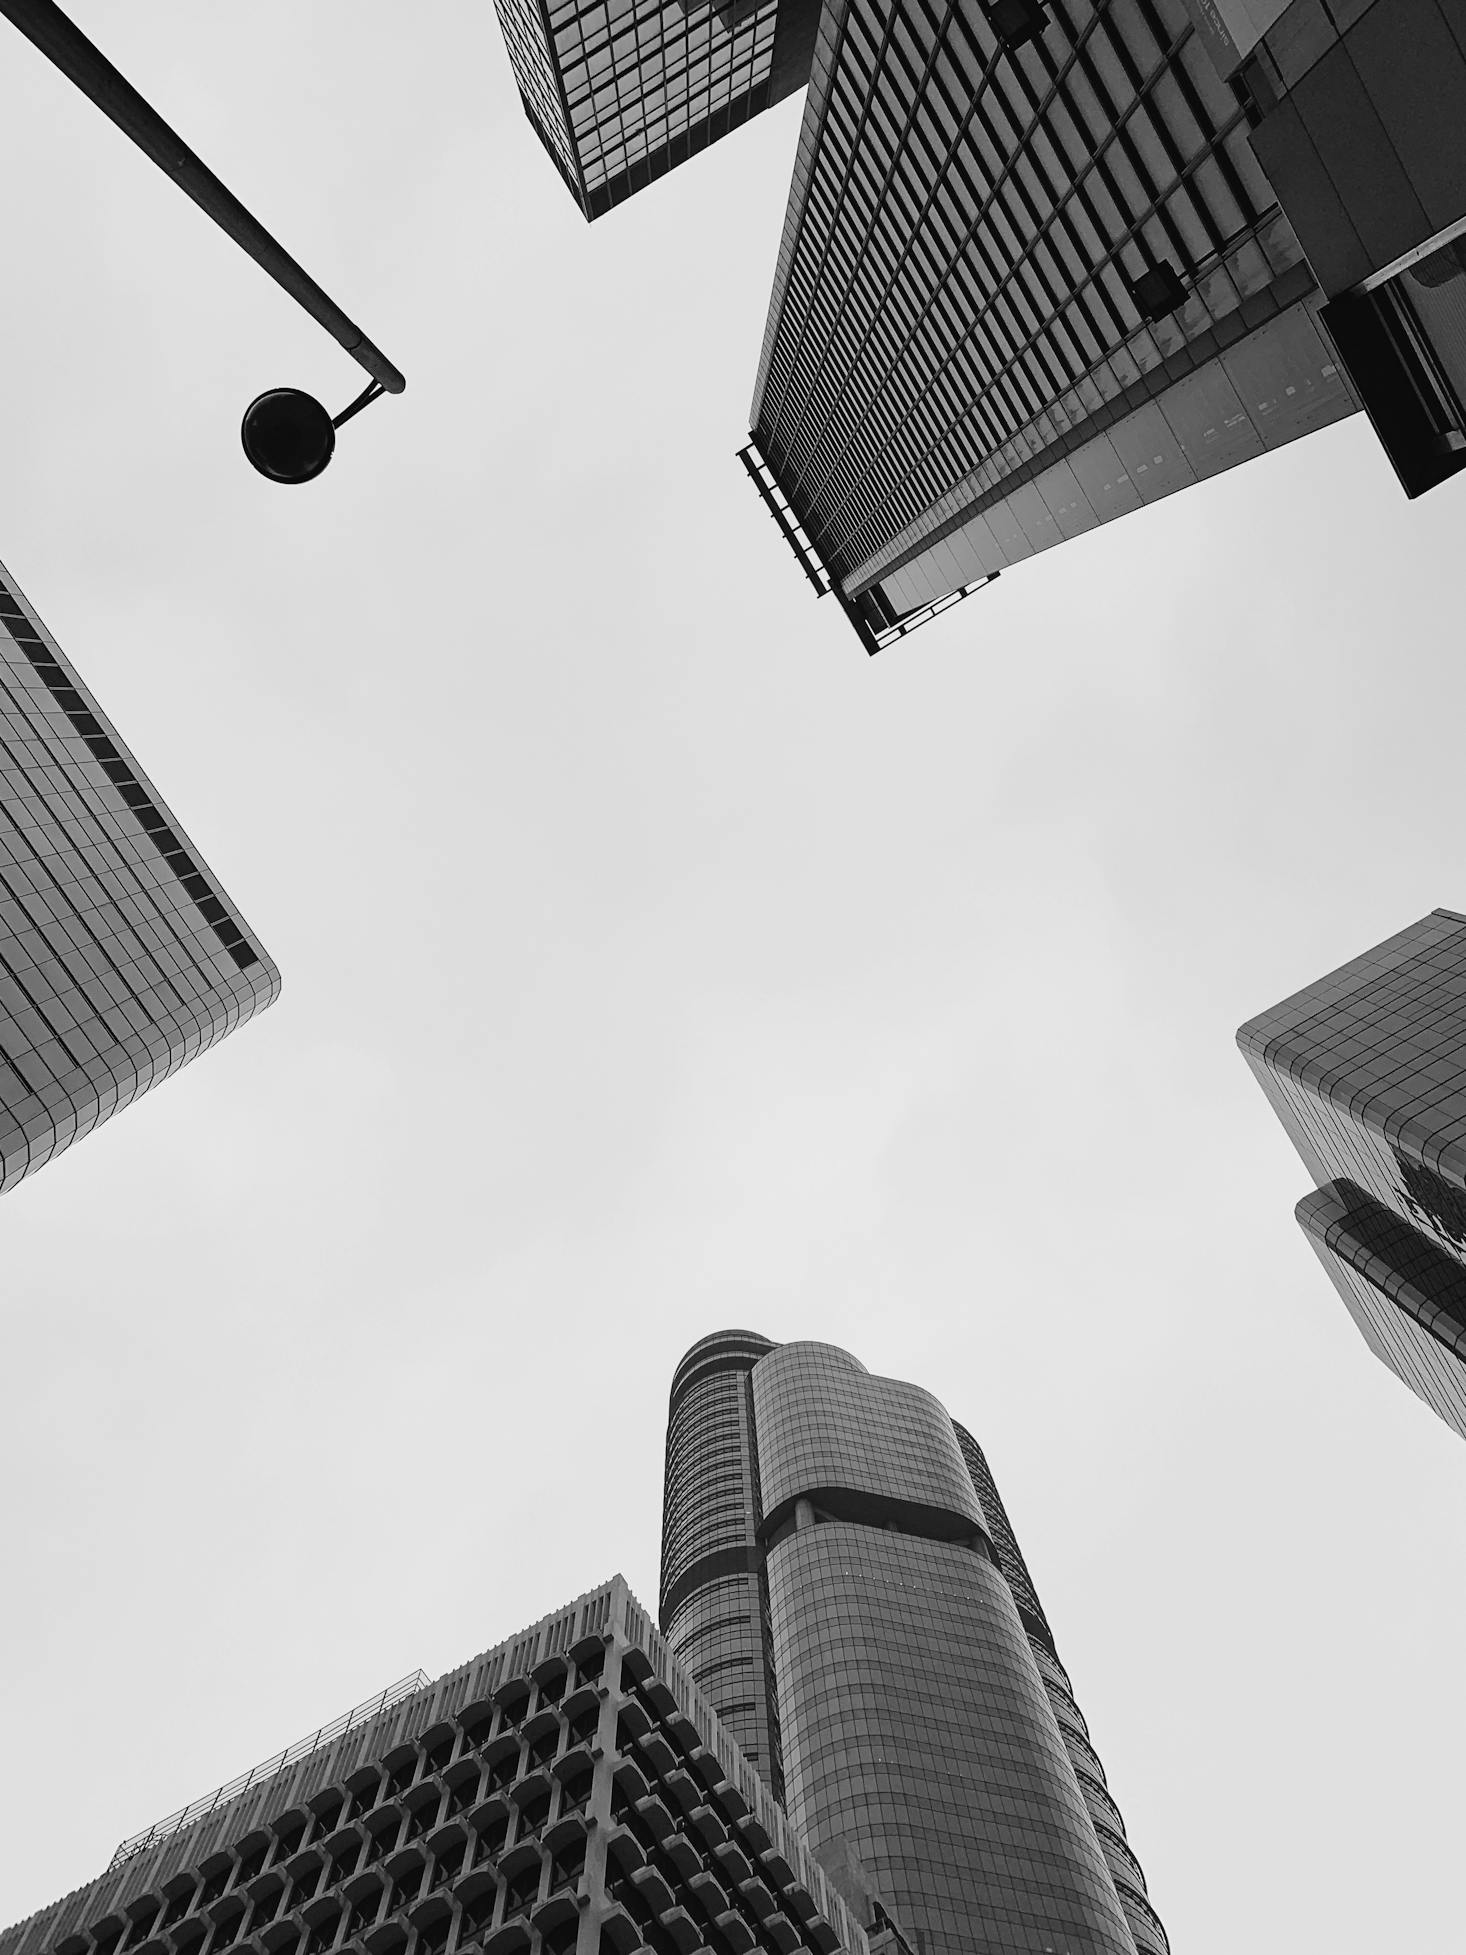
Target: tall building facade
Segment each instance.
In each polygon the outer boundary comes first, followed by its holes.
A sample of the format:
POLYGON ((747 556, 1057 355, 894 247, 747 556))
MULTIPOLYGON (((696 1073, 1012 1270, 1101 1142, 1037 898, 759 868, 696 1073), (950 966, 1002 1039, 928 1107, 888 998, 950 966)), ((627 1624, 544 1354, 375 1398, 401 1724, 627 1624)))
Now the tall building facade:
POLYGON ((1466 915, 1439 909, 1240 1027, 1238 1045, 1317 1186, 1295 1209, 1300 1225, 1370 1349, 1457 1433, 1466 1438, 1466 915))
POLYGON ((9 575, 0 565, 0 1191, 4 1191, 274 1001, 280 973, 9 575))
POLYGON ((1358 403, 1317 320, 1323 297, 1252 148, 1246 105, 1220 76, 1182 0, 826 0, 751 413, 749 464, 817 587, 834 592, 871 651, 1024 559, 1351 413, 1358 403))
POLYGON ((1466 16, 1462 0, 828 0, 800 11, 629 0, 622 10, 501 0, 506 37, 529 114, 589 216, 700 147, 698 116, 717 134, 808 77, 808 89, 743 462, 816 591, 835 596, 867 650, 874 653, 1027 558, 1365 408, 1410 495, 1466 467, 1466 16), (765 84, 759 56, 720 50, 725 33, 766 38, 779 84, 765 84), (686 108, 688 36, 698 44, 698 92, 686 108))
POLYGON ((669 1405, 660 1618, 670 1647, 741 1741, 866 1925, 890 1922, 921 1955, 1025 1955, 1055 1949, 1164 1955, 1168 1947, 1039 1605, 981 1454, 931 1395, 908 1383, 871 1376, 847 1353, 819 1343, 776 1345, 753 1333, 732 1330, 699 1341, 676 1368, 669 1405))
POLYGON ((619 1577, 432 1683, 418 1675, 120 1845, 106 1873, 0 1936, 2 1955, 479 1955, 879 1955, 785 1815, 619 1577))

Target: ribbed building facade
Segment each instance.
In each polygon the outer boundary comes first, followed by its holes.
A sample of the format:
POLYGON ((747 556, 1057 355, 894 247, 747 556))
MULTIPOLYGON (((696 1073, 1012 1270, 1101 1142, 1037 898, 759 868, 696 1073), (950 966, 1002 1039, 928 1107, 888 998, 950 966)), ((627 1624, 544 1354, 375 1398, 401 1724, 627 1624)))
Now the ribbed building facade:
POLYGON ((888 1923, 922 1955, 1024 1955, 1049 1950, 1165 1955, 1167 1945, 1044 1619, 982 1458, 929 1392, 870 1374, 846 1353, 821 1343, 777 1346, 751 1332, 728 1332, 700 1341, 677 1367, 669 1408, 661 1620, 670 1646, 724 1717, 742 1721, 797 1825, 869 1927, 888 1923), (988 1520, 984 1483, 1000 1518, 988 1520))
POLYGON ((1370 1349, 1455 1432, 1466 1438, 1466 915, 1439 909, 1244 1025, 1237 1035, 1243 1054, 1317 1186, 1295 1209, 1300 1225, 1370 1349))
POLYGON ((121 1845, 104 1875, 0 1935, 0 1955, 468 1955, 873 1955, 867 1938, 758 1774, 739 1751, 619 1576, 444 1677, 352 1715, 121 1845))
POLYGON ((281 983, 277 968, 4 567, 0 565, 0 1193, 14 1185, 274 1001, 281 983))

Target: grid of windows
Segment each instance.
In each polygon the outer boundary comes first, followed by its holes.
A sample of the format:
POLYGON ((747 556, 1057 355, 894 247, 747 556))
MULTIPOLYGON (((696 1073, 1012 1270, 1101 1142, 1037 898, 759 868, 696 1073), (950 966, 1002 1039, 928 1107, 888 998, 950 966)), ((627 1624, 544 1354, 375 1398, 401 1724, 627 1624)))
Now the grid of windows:
POLYGON ((537 0, 495 0, 496 12, 526 113, 577 201, 583 201, 583 188, 567 124, 567 110, 549 49, 545 19, 537 0))
POLYGON ((1466 916, 1440 909, 1241 1027, 1237 1037, 1244 1055, 1326 1200, 1300 1203, 1300 1221, 1373 1350, 1458 1430, 1460 1396, 1442 1366, 1459 1367, 1455 1316, 1461 1294, 1451 1272, 1466 1271, 1466 916))
POLYGON ((1219 79, 1180 0, 1053 0, 1033 10, 1035 33, 1019 46, 1002 38, 977 0, 838 0, 824 15, 755 398, 753 436, 786 495, 836 575, 853 572, 1000 449, 1033 455, 1225 319, 1272 281, 1289 252, 1267 183, 1252 156, 1240 103, 1219 79))
POLYGON ((596 217, 804 82, 817 0, 694 0, 502 0, 496 0, 502 29, 527 112, 588 218, 596 217))
POLYGON ((0 570, 0 1190, 7 1189, 264 1007, 279 994, 279 972, 245 926, 7 573, 0 570))
POLYGON ((684 5, 681 0, 552 0, 549 16, 573 132, 588 192, 593 192, 741 98, 768 77, 776 28, 777 0, 760 0, 745 6, 684 5))
POLYGON ((1300 1203, 1296 1214, 1311 1244, 1372 1351, 1461 1437, 1466 1437, 1466 1269, 1440 1251, 1428 1237, 1346 1184, 1333 1183, 1300 1203))
POLYGON ((0 1935, 0 1955, 458 1955, 634 1955, 868 1955, 865 1938, 809 1852, 619 1579, 424 1690, 252 1793, 0 1935))

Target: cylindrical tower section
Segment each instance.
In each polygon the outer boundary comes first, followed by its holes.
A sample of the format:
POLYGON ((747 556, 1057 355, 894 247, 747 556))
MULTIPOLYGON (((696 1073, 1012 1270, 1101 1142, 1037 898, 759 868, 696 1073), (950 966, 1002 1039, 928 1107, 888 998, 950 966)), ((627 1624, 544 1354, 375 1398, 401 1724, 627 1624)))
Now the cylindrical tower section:
POLYGON ((847 1354, 825 1345, 796 1342, 760 1360, 752 1377, 787 1810, 838 1883, 857 1882, 928 1955, 1134 1955, 1132 1938, 950 1419, 936 1399, 916 1387, 868 1374, 847 1354))
POLYGON ((665 1467, 659 1622, 671 1649, 711 1701, 726 1729, 779 1798, 783 1796, 767 1616, 766 1583, 756 1530, 760 1511, 750 1372, 773 1345, 756 1333, 734 1330, 703 1338, 688 1351, 675 1372, 670 1395, 665 1467))
POLYGON ((954 1421, 953 1429, 1047 1693, 1139 1955, 1170 1955, 1167 1932, 1149 1899, 1144 1873, 1128 1841, 1123 1817, 1107 1786, 1104 1769, 1091 1741, 1087 1723, 1076 1702, 1068 1675, 1059 1659, 1052 1633, 984 1453, 970 1433, 954 1421))

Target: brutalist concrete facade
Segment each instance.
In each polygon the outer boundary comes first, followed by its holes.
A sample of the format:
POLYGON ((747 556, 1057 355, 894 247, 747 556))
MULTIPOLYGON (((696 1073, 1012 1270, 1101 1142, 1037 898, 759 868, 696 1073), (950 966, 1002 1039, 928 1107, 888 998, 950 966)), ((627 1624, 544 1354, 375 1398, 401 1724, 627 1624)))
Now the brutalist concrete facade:
POLYGON ((868 1927, 892 1928, 927 1955, 1004 1955, 1057 1948, 1165 1955, 1166 1940, 1114 1811, 1115 1852, 1107 1851, 1073 1758, 1080 1744, 1108 1818, 1112 1804, 1076 1708, 1065 1731, 1054 1700, 1062 1668, 1048 1651, 1042 1663, 1007 1564, 1022 1568, 1014 1543, 1006 1563, 952 1421, 929 1392, 868 1373, 847 1353, 823 1344, 776 1345, 752 1332, 732 1331, 699 1341, 676 1369, 670 1406, 661 1619, 670 1644, 720 1712, 744 1720, 792 1817, 868 1927))
POLYGON ((740 1753, 619 1576, 474 1660, 300 1755, 239 1796, 196 1804, 124 1844, 105 1875, 0 1935, 0 1955, 457 1955, 869 1955, 870 1943, 759 1776, 740 1753))

